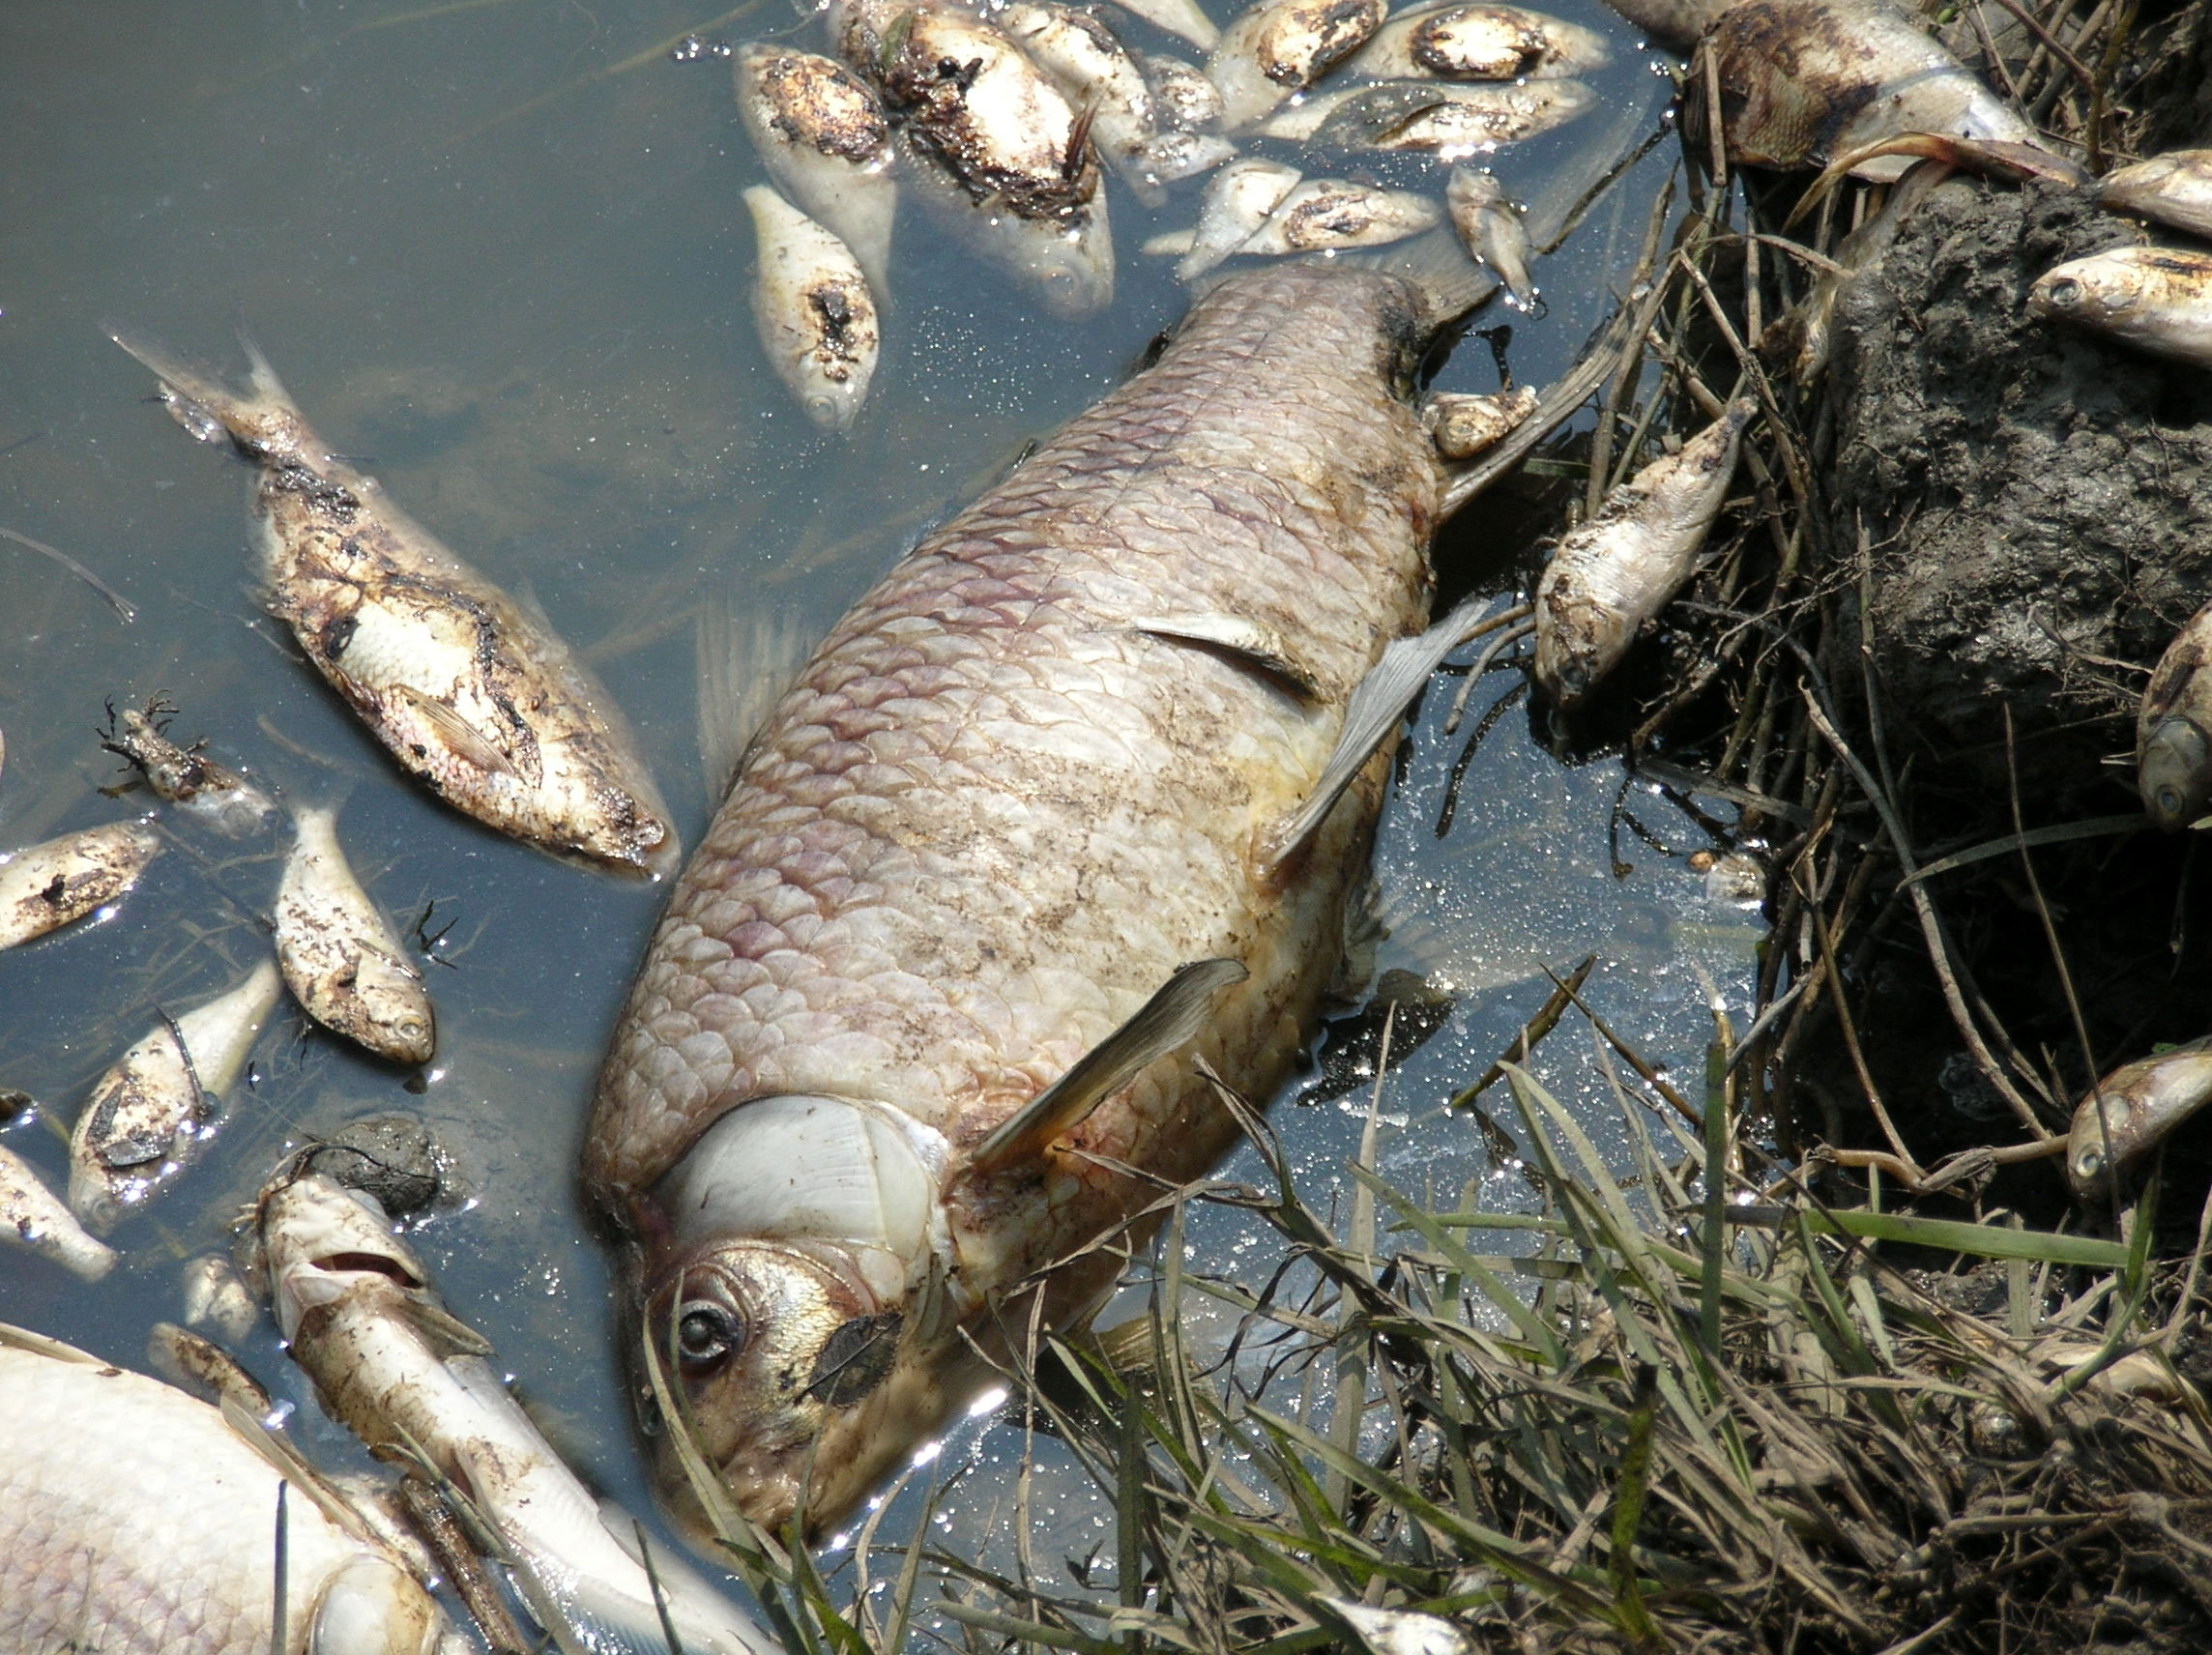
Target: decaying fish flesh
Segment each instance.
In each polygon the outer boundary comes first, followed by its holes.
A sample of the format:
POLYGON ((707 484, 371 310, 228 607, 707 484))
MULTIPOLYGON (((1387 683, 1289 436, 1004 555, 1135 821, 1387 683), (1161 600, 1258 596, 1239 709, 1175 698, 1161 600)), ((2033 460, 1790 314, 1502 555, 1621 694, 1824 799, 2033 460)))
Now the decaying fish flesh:
POLYGON ((273 799, 240 773, 205 756, 199 742, 186 749, 168 739, 164 731, 175 707, 157 699, 141 710, 109 708, 109 723, 102 733, 102 747, 127 760, 139 770, 154 793, 185 813, 204 821, 227 838, 243 838, 266 825, 277 806, 273 799))
MULTIPOLYGON (((1404 700, 1355 740, 1348 712, 1388 646, 1424 624, 1441 466, 1405 396, 1428 338, 1469 303, 1479 272, 1448 288, 1336 266, 1297 263, 1238 272, 1205 292, 1152 364, 1050 440, 990 493, 919 544, 837 626, 765 728, 661 922, 604 1067, 584 1160, 587 1185, 632 1242, 628 1282, 645 1347, 661 1353, 702 1452, 750 1517, 774 1527, 803 1499, 810 1525, 832 1524, 987 1379, 966 1340, 1007 1353, 1035 1306, 1045 1327, 1080 1327, 1118 1276, 1119 1256, 1085 1245, 1152 1203, 1158 1185, 1199 1175, 1237 1135, 1196 1058, 1252 1096, 1267 1095, 1301 1049, 1327 984, 1404 700), (1347 745, 1351 789, 1301 844, 1277 843, 1347 745), (1031 1273, 1074 1253, 1078 1261, 1025 1293, 1031 1273)), ((701 1525, 670 1425, 656 1447, 662 1492, 696 1532, 701 1525)))
POLYGON ((1303 176, 1297 168, 1261 158, 1244 158, 1226 164, 1208 182, 1189 247, 1177 267, 1177 276, 1185 281, 1194 280, 1233 255, 1264 226, 1303 176))
POLYGON ((1222 115, 1221 94, 1199 67, 1167 54, 1139 52, 1136 56, 1152 91, 1156 115, 1163 128, 1203 133, 1217 129, 1222 115))
POLYGON ((1569 707, 1588 694, 1622 658, 1643 624, 1658 613, 1691 575, 1733 477, 1742 431, 1759 405, 1745 397, 1730 405, 1722 418, 1683 444, 1679 450, 1654 461, 1607 496, 1598 513, 1564 536, 1539 580, 1534 603, 1535 640, 1533 670, 1539 685, 1560 706, 1569 707))
POLYGON ((1287 98, 1315 84, 1328 70, 1364 44, 1384 19, 1387 0, 1259 0, 1225 28, 1211 51, 1206 71, 1222 95, 1224 128, 1234 132, 1260 119, 1287 98))
POLYGON ((2068 1138, 2066 1169, 2076 1194, 2086 1197, 2108 1192, 2114 1175, 2160 1145, 2178 1125, 2212 1101, 2212 1038, 2201 1038, 2120 1067, 2100 1081, 2077 1105, 2068 1138))
POLYGON ((2197 610, 2168 646, 2146 685, 2139 712, 2137 761, 2139 795, 2150 820, 2166 832, 2178 831, 2201 818, 2212 805, 2212 603, 2197 610))
POLYGON ((72 1131, 70 1205, 88 1226, 102 1234, 112 1229, 127 1207, 141 1204, 181 1174, 214 1131, 218 1108, 239 1073, 282 988, 276 963, 265 959, 242 983, 222 995, 174 1018, 164 1013, 159 1025, 127 1052, 97 1083, 72 1131))
POLYGON ((1424 76, 1459 80, 1505 80, 1580 75, 1609 64, 1612 53, 1603 37, 1591 30, 1515 6, 1480 2, 1423 6, 1392 15, 1349 63, 1349 70, 1378 79, 1424 76))
POLYGON ((0 853, 0 948, 22 944, 109 904, 131 890, 147 865, 162 850, 160 836, 144 823, 127 822, 84 829, 11 853, 0 853))
POLYGON ((46 1257, 85 1280, 100 1280, 114 1266, 116 1254, 82 1228, 66 1204, 49 1190, 35 1169, 6 1146, 0 1146, 0 1238, 46 1257))
POLYGON ((1236 250, 1245 254, 1275 255, 1385 245, 1434 227, 1442 215, 1430 197, 1341 180, 1306 180, 1288 192, 1261 227, 1236 250))
POLYGON ((1221 31, 1193 0, 1111 0, 1118 8, 1189 43, 1201 50, 1211 50, 1221 31))
MULTIPOLYGON (((1819 166, 1884 139, 1910 132, 1957 135, 2041 148, 2036 131, 1967 70, 1911 15, 1889 0, 1738 0, 1721 11, 1700 45, 1686 82, 1694 92, 1705 84, 1703 62, 1709 60, 1719 88, 1721 127, 1729 158, 1737 163, 1788 169, 1819 166)), ((1912 164, 1910 156, 1871 159, 1853 169, 1857 177, 1892 182, 1912 164)))
POLYGON ((188 1261, 183 1270, 182 1291, 185 1322, 191 1327, 210 1327, 227 1343, 242 1342, 260 1321, 260 1308, 230 1261, 218 1254, 207 1254, 188 1261))
POLYGON ((1532 306, 1537 291, 1528 272, 1529 241, 1521 217, 1493 174, 1459 165, 1449 175, 1444 197, 1448 217, 1471 257, 1494 272, 1505 289, 1508 301, 1523 309, 1532 306))
POLYGON ((2201 238, 2212 238, 2212 150, 2198 149, 2168 152, 2115 170, 2096 185, 2096 199, 2108 210, 2141 217, 2201 238))
POLYGON ((1490 394, 1434 393, 1422 404, 1421 417, 1440 454, 1449 460, 1469 459, 1496 445, 1536 411, 1539 397, 1531 387, 1519 387, 1490 394))
POLYGON ((2030 307, 2037 312, 2110 336, 2139 350, 2212 368, 2212 252, 2155 247, 2124 247, 2062 264, 2042 276, 2030 291, 2030 307))
POLYGON ((177 1389, 39 1335, 0 1325, 0 1648, 28 1655, 80 1651, 115 1655, 453 1655, 465 1649, 433 1601, 396 1558, 372 1542, 339 1498, 303 1464, 284 1464, 214 1408, 177 1389), (284 1638, 276 1640, 273 1585, 279 1511, 284 1535, 284 1638))
POLYGON ((392 1061, 415 1065, 428 1061, 434 1049, 434 1019, 421 971, 411 964, 387 916, 372 903, 349 866, 336 833, 335 809, 304 806, 294 812, 296 834, 274 908, 274 940, 286 985, 308 1015, 318 1023, 392 1061))
POLYGON ((1095 314, 1112 303, 1113 249, 1098 164, 1089 129, 1058 88, 998 27, 946 0, 834 0, 830 14, 831 32, 847 61, 875 82, 887 109, 900 119, 899 140, 916 160, 906 178, 921 200, 980 253, 1039 292, 1051 313, 1072 319, 1095 314))
POLYGON ((786 197, 848 247, 876 290, 888 290, 888 253, 898 203, 888 126, 873 93, 849 70, 825 56, 768 44, 752 44, 735 50, 732 69, 741 119, 766 167, 786 197))
POLYGON ((1266 136, 1309 142, 1317 147, 1360 151, 1437 153, 1450 159, 1490 152, 1575 120, 1594 106, 1595 96, 1586 83, 1568 78, 1519 83, 1391 82, 1344 88, 1312 96, 1262 122, 1254 131, 1266 136))
POLYGON ((142 339, 110 330, 112 338, 158 375, 163 399, 190 431, 226 435, 260 470, 253 511, 269 610, 290 626, 302 649, 404 767, 449 803, 500 831, 554 850, 581 854, 620 867, 655 871, 673 866, 680 853, 666 812, 622 721, 539 614, 492 585, 395 508, 376 483, 337 459, 310 428, 264 359, 252 350, 250 389, 244 395, 142 339))
MULTIPOLYGON (((490 1347, 443 1306, 424 1268, 373 1200, 313 1173, 280 1179, 260 1197, 255 1227, 277 1321, 293 1357, 311 1376, 326 1408, 372 1448, 427 1467, 456 1488, 504 1550, 530 1612, 565 1650, 617 1647, 646 1655, 670 1649, 655 1608, 654 1581, 635 1554, 637 1540, 616 1507, 603 1508, 550 1447, 485 1360, 490 1347)), ((777 1647, 679 1558, 656 1554, 652 1565, 683 1649, 715 1655, 769 1655, 777 1647)))
POLYGON ((861 267, 846 245, 766 186, 754 186, 742 193, 756 230, 759 267, 752 298, 757 332, 771 366, 815 424, 831 432, 849 430, 865 400, 879 358, 881 337, 878 312, 861 267))
POLYGON ((1165 132, 1150 85, 1139 65, 1102 21, 1090 13, 1047 0, 1020 0, 998 13, 998 22, 1075 106, 1089 112, 1091 137, 1109 166, 1145 201, 1155 205, 1164 198, 1163 185, 1204 170, 1235 152, 1225 139, 1210 133, 1202 139, 1184 130, 1165 132))

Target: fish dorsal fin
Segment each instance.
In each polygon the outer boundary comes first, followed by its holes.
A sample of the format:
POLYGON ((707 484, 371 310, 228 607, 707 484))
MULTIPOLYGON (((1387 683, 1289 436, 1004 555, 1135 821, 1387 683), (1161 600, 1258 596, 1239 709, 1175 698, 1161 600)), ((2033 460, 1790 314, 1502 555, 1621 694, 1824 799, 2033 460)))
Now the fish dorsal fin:
POLYGON ((1393 641, 1350 696, 1338 740, 1315 786, 1295 814, 1274 834, 1266 854, 1270 871, 1294 856, 1324 819, 1348 786, 1398 726, 1408 707, 1450 652, 1472 634, 1473 628, 1488 615, 1490 600, 1470 598, 1421 634, 1393 641))
POLYGON ((1140 633, 1172 642, 1189 644, 1228 658, 1303 701, 1317 700, 1320 692, 1315 670, 1298 659, 1278 630, 1261 622, 1226 614, 1204 614, 1190 616, 1143 618, 1132 624, 1140 633))
POLYGON ((1245 967, 1232 958, 1211 958, 1184 965, 1127 1020, 1083 1057, 1057 1081, 984 1139, 971 1158, 974 1167, 989 1173, 1038 1153, 1080 1124, 1095 1108, 1153 1061, 1187 1043, 1207 1025, 1217 993, 1249 977, 1245 967))
POLYGON ((400 682, 393 687, 408 703, 463 759, 480 769, 509 774, 516 773, 513 763, 502 749, 454 710, 410 684, 400 682))
POLYGON ((15 1349, 51 1359, 76 1364, 105 1368, 113 1365, 87 1351, 64 1342, 20 1326, 0 1322, 0 1347, 15 1349))
POLYGON ((326 1481, 321 1471, 306 1460, 290 1441, 272 1431, 236 1394, 224 1393, 217 1406, 232 1434, 268 1463, 278 1474, 302 1492, 333 1524, 356 1540, 378 1546, 365 1523, 345 1498, 326 1481))

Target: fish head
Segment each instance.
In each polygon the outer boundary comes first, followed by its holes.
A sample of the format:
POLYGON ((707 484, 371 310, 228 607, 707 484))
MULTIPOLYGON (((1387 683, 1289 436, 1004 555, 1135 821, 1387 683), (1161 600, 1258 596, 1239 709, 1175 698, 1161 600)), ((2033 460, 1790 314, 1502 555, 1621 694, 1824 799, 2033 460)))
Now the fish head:
POLYGON ((2185 1120, 2212 1102, 2212 1038, 2201 1038, 2128 1064, 2106 1077, 2078 1105, 2070 1126, 2066 1162, 2067 1176, 2080 1196, 2097 1195, 2109 1188, 2113 1172, 2152 1150, 2185 1120))
POLYGON ((2134 314, 2143 303, 2140 274, 2131 262, 2105 253, 2062 263, 2035 281, 2029 293, 2029 306, 2037 315, 2057 317, 2085 326, 2109 328, 2134 314))
POLYGON ((2174 713, 2157 723, 2140 740, 2138 759, 2139 790, 2147 815, 2163 831, 2175 832, 2201 817, 2212 802, 2212 738, 2190 717, 2174 713))
POLYGON ((268 1286, 280 1330, 287 1341, 297 1337, 303 1323, 316 1311, 368 1289, 384 1294, 395 1288, 407 1300, 434 1304, 425 1268, 393 1231, 390 1218, 374 1197, 343 1186, 326 1176, 312 1173, 290 1176, 281 1174, 259 1197, 257 1229, 268 1286))
POLYGON ((415 1064, 426 1063, 434 1053, 434 1016, 419 972, 374 947, 362 949, 353 984, 372 1048, 393 1061, 415 1064))

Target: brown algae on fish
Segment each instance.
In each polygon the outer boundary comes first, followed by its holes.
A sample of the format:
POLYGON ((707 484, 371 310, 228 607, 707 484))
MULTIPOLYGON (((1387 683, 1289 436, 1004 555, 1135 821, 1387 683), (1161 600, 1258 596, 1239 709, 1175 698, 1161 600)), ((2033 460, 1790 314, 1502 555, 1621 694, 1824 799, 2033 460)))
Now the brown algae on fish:
POLYGON ((1350 61, 1349 69, 1378 79, 1423 76, 1444 79, 1500 80, 1579 75, 1604 67, 1611 61, 1610 46, 1596 32, 1517 6, 1476 3, 1423 6, 1394 15, 1350 61))
POLYGON ((144 823, 127 822, 81 830, 0 856, 0 948, 24 943, 102 908, 129 892, 162 847, 160 837, 144 823))
POLYGON ((2212 251, 2124 246, 2059 265, 2037 280, 2028 295, 2031 311, 2109 336, 2139 350, 2202 367, 2212 367, 2212 251))
POLYGON ((421 971, 411 963, 388 917, 368 898, 347 861, 336 833, 335 809, 306 806, 295 812, 296 840, 287 859, 273 914, 274 940, 287 988, 314 1021, 394 1063, 419 1064, 430 1060, 434 1046, 434 1018, 421 971))
POLYGON ((126 707, 119 714, 110 703, 107 722, 101 732, 102 748, 125 759, 140 772, 150 790, 188 816, 203 821, 226 838, 243 838, 264 827, 277 808, 274 799, 240 773, 205 755, 203 741, 185 748, 169 739, 165 731, 177 708, 156 697, 141 710, 126 707))
POLYGON ((816 425, 833 432, 849 431, 866 399, 880 355, 881 332, 878 311, 861 265, 842 241, 765 186, 753 186, 742 194, 756 231, 758 266, 752 304, 757 333, 771 368, 816 425))
POLYGON ((581 855, 616 867, 656 873, 674 867, 679 849, 664 807, 622 720, 540 615, 490 583, 398 509, 376 483, 337 459, 312 430, 258 352, 251 352, 251 388, 242 395, 145 340, 109 329, 110 336, 157 375, 164 402, 196 436, 229 439, 259 470, 252 510, 267 606, 403 768, 454 807, 500 831, 551 850, 581 855))
POLYGON ((886 283, 897 198, 888 125, 872 91, 846 67, 817 54, 757 43, 737 48, 733 60, 733 77, 741 119, 760 158, 786 197, 848 247, 872 284, 886 283))

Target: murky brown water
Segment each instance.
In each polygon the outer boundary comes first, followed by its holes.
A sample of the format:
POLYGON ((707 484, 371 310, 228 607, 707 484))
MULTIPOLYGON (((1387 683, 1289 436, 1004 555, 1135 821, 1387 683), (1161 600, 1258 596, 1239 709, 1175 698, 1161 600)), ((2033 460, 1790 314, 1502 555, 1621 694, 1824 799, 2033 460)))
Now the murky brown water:
MULTIPOLYGON (((1123 373, 1182 298, 1140 240, 1191 218, 1194 183, 1153 218, 1116 193, 1121 292, 1110 313, 1079 326, 1051 320, 907 218, 876 397, 849 440, 818 436, 761 363, 744 301, 752 245, 737 193, 759 175, 736 124, 724 62, 671 63, 666 44, 693 29, 713 41, 797 28, 786 0, 757 0, 749 15, 502 0, 421 8, 318 0, 177 0, 0 12, 0 104, 11 111, 9 165, 0 170, 0 522, 81 558, 138 605, 131 625, 46 561, 0 543, 0 846, 145 810, 94 738, 105 703, 166 695, 183 709, 175 727, 303 799, 342 801, 341 835, 373 894, 408 925, 428 908, 441 1041, 436 1065, 411 1081, 278 1014, 202 1164, 116 1235, 127 1262, 96 1288, 24 1254, 0 1253, 0 1315, 139 1366, 146 1324, 179 1313, 179 1265, 213 1246, 284 1144, 372 1110, 418 1109, 448 1138, 474 1196, 417 1238, 455 1311, 485 1333, 593 1480, 643 1506, 611 1350, 606 1269, 575 1199, 571 1168, 599 1050, 660 898, 657 890, 560 863, 477 829, 404 780, 255 606, 245 544, 246 468, 183 437, 98 325, 110 317, 231 370, 247 330, 324 435, 487 575, 534 595, 633 720, 688 840, 695 837, 748 718, 836 615, 917 534, 1123 373)), ((1599 954, 1590 1002, 1654 1059, 1695 1064, 1711 1029, 1699 973, 1717 978, 1741 1018, 1757 917, 1711 905, 1681 860, 1633 843, 1617 878, 1608 838, 1622 776, 1613 761, 1562 769, 1510 711, 1468 767, 1447 834, 1436 829, 1462 735, 1447 740, 1432 695, 1381 836, 1382 969, 1415 972, 1457 999, 1449 1019, 1392 1077, 1382 1098, 1384 1175, 1449 1199, 1471 1179, 1500 1205, 1523 1198, 1469 1123, 1433 1114, 1544 998, 1540 968, 1599 954)), ((91 1082, 158 1014, 224 987, 263 953, 278 843, 227 847, 186 827, 116 915, 0 955, 0 1080, 42 1102, 6 1139, 61 1182, 67 1128, 91 1082)), ((1665 152, 1604 200, 1543 277, 1549 313, 1511 321, 1516 373, 1541 383, 1572 360, 1636 253, 1665 152)), ((1597 115, 1494 162, 1517 196, 1532 197, 1655 123, 1664 89, 1593 0, 1559 8, 1622 45, 1597 115)), ((975 1465, 940 1538, 970 1551, 1006 1548, 1018 1432, 971 1425, 950 1448, 975 1465)), ((1326 1189, 1367 1110, 1364 1090, 1277 1113, 1310 1180, 1326 1189)), ((1047 1450, 1035 1555, 1082 1554, 1111 1513, 1047 1450)), ((1539 1071, 1611 1142, 1619 1115, 1583 1031, 1567 1024, 1540 1053, 1539 1071)), ((1265 1273, 1270 1244, 1238 1219, 1194 1215, 1194 1258, 1265 1273)), ((341 1451, 267 1331, 245 1355, 275 1390, 301 1403, 311 1441, 341 1451)), ((1464 578, 1507 579, 1526 547, 1463 533, 1464 578)), ((1489 353, 1470 341, 1444 374, 1453 389, 1494 389, 1489 353)), ((1652 825, 1688 851, 1695 831, 1652 800, 1652 825)), ((1499 674, 1475 697, 1475 716, 1512 681, 1499 674)))

